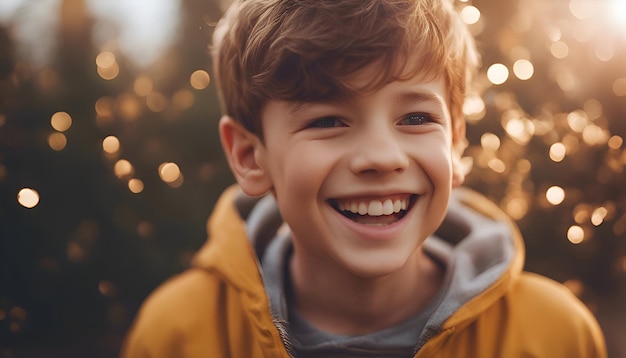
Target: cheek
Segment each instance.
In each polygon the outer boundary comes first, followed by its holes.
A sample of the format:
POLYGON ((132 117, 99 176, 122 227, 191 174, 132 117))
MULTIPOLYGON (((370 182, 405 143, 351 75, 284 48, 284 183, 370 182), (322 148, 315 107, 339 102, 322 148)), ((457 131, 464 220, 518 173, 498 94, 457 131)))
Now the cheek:
POLYGON ((442 180, 447 180, 452 177, 452 152, 449 144, 442 135, 431 138, 425 139, 417 145, 413 145, 411 149, 413 156, 419 165, 433 181, 438 182, 442 180))
POLYGON ((311 195, 316 195, 328 177, 333 167, 333 161, 337 154, 333 155, 333 152, 323 146, 310 145, 299 145, 275 151, 272 160, 271 173, 277 195, 283 193, 300 201, 312 199, 311 195))

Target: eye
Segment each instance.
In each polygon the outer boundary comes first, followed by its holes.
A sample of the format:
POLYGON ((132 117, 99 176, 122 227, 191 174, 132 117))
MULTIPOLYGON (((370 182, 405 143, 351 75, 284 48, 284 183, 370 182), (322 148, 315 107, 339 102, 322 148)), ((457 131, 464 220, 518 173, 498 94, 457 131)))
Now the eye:
POLYGON ((431 115, 427 113, 411 113, 402 118, 399 123, 401 125, 420 125, 427 124, 432 122, 436 122, 436 119, 431 115))
POLYGON ((326 128, 345 127, 345 125, 338 117, 328 116, 329 117, 325 117, 319 118, 311 122, 309 125, 310 128, 326 128))

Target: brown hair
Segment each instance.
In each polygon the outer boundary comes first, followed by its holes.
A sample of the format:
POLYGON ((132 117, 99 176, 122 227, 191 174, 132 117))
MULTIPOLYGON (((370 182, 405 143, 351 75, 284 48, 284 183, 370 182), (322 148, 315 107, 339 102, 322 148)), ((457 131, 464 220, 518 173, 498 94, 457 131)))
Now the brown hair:
POLYGON ((462 109, 467 83, 479 64, 472 36, 448 0, 235 0, 219 23, 214 33, 213 50, 214 71, 223 112, 243 124, 247 129, 263 138, 260 117, 263 105, 269 100, 308 102, 353 95, 357 91, 375 90, 390 82, 418 76, 429 77, 443 76, 447 84, 453 125, 463 121, 462 109), (346 83, 355 72, 375 63, 381 72, 363 88, 347 88, 346 83))

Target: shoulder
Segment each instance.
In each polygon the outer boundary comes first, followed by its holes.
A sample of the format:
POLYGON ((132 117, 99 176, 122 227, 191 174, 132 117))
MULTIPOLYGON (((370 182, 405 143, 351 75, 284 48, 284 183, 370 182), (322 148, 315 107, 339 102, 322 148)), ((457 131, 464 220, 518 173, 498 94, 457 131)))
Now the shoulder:
POLYGON ((192 268, 169 279, 152 292, 144 302, 138 314, 138 319, 163 321, 168 323, 167 325, 174 328, 178 325, 185 326, 212 310, 225 307, 228 300, 235 301, 232 287, 224 282, 219 276, 210 271, 202 269, 192 268))
POLYGON ((191 341, 197 341, 200 336, 208 337, 209 333, 219 331, 216 320, 206 319, 215 316, 223 303, 220 299, 228 296, 223 293, 229 289, 219 279, 209 272, 198 269, 191 269, 169 279, 152 292, 144 302, 141 307, 126 338, 123 351, 126 357, 144 356, 143 354, 150 356, 179 356, 179 348, 191 341), (158 354, 148 354, 147 350, 160 352, 158 354))
POLYGON ((564 285, 544 276, 538 274, 527 272, 523 272, 519 278, 513 285, 509 294, 509 299, 516 301, 522 306, 528 306, 540 311, 548 311, 555 315, 563 315, 565 319, 585 320, 591 314, 585 305, 568 289, 564 285))
POLYGON ((572 357, 602 357, 606 355, 604 339, 599 325, 590 310, 574 295, 563 285, 549 278, 533 273, 523 272, 519 278, 504 297, 504 303, 508 308, 513 331, 517 329, 524 331, 516 333, 535 341, 569 350, 572 357))

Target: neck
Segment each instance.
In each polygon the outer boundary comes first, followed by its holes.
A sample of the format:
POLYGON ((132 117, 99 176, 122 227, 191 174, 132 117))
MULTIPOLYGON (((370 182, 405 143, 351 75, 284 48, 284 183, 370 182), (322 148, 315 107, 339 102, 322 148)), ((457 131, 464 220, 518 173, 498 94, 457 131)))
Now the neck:
POLYGON ((319 329, 330 333, 346 335, 361 335, 377 331, 397 324, 415 315, 427 305, 438 292, 443 278, 442 269, 427 255, 419 248, 405 265, 398 270, 383 277, 369 278, 359 277, 337 266, 336 262, 313 262, 299 258, 296 251, 290 263, 293 308, 308 321, 319 329))

